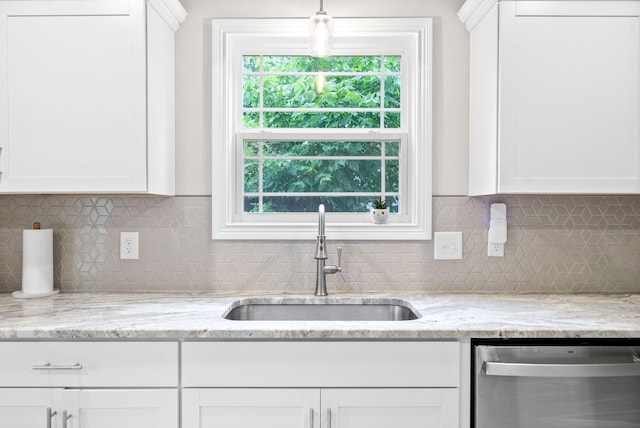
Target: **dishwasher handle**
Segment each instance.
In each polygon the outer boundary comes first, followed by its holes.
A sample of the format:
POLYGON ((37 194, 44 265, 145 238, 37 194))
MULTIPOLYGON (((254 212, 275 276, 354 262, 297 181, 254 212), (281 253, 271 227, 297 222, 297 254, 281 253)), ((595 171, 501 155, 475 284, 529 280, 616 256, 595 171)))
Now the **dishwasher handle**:
POLYGON ((640 376, 640 363, 592 364, 547 364, 525 363, 515 363, 493 362, 485 361, 483 364, 483 369, 487 376, 539 377, 556 377, 575 378, 598 377, 617 377, 640 376))

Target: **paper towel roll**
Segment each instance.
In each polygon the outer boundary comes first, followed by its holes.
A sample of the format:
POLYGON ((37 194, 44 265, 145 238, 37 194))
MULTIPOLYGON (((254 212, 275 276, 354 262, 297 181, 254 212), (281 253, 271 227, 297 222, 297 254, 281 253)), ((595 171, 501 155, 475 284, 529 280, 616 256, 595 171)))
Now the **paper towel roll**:
POLYGON ((14 292, 13 297, 19 298, 42 297, 57 294, 60 290, 54 290, 53 285, 53 229, 33 229, 31 230, 23 230, 23 260, 22 283, 22 291, 14 292))

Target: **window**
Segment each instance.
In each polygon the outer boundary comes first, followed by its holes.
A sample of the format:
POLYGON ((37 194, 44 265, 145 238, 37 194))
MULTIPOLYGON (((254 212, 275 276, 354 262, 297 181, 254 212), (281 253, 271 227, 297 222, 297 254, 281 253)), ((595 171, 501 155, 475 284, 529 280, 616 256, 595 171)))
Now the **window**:
POLYGON ((343 141, 329 140, 326 130, 354 129, 369 130, 399 129, 401 124, 401 61, 399 56, 336 56, 329 58, 311 58, 307 56, 243 56, 243 129, 260 130, 296 129, 296 140, 289 136, 279 139, 270 134, 258 133, 241 134, 244 153, 243 172, 243 190, 244 212, 315 212, 319 203, 324 203, 328 211, 346 213, 367 212, 372 199, 386 199, 395 213, 399 211, 400 150, 402 134, 396 139, 389 133, 374 138, 367 132, 342 133, 343 141))
POLYGON ((333 57, 313 58, 306 54, 306 19, 255 20, 235 19, 213 20, 213 92, 212 96, 213 128, 213 239, 315 239, 318 205, 323 202, 327 211, 327 233, 333 239, 431 239, 431 126, 430 45, 431 23, 429 19, 382 19, 337 19, 333 57), (384 225, 373 225, 368 213, 371 200, 384 198, 393 211, 390 222, 384 225))

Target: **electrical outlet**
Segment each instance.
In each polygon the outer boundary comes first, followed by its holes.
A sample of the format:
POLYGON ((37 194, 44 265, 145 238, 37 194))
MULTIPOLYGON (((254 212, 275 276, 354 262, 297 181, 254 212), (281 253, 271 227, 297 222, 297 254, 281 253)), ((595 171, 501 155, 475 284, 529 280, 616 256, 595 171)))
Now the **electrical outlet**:
POLYGON ((491 257, 504 257, 504 244, 500 243, 493 243, 489 242, 488 245, 488 256, 491 257))
POLYGON ((120 259, 139 259, 139 236, 138 232, 121 232, 120 237, 120 259))
POLYGON ((462 260, 462 232, 434 232, 434 260, 462 260))

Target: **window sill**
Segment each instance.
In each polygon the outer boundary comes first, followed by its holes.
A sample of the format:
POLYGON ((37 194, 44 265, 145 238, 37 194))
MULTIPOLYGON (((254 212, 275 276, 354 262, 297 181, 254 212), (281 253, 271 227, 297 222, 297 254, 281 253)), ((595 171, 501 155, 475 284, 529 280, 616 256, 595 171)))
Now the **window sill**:
MULTIPOLYGON (((431 217, 425 213, 418 224, 395 222, 393 218, 387 224, 375 224, 371 222, 352 222, 346 223, 332 222, 331 216, 327 214, 325 229, 325 235, 334 240, 375 241, 386 240, 405 240, 418 241, 431 239, 431 229, 427 223, 427 218, 431 217)), ((213 226, 213 240, 314 240, 318 234, 318 222, 309 222, 299 223, 278 221, 255 223, 234 222, 227 224, 218 224, 214 219, 213 226)))

